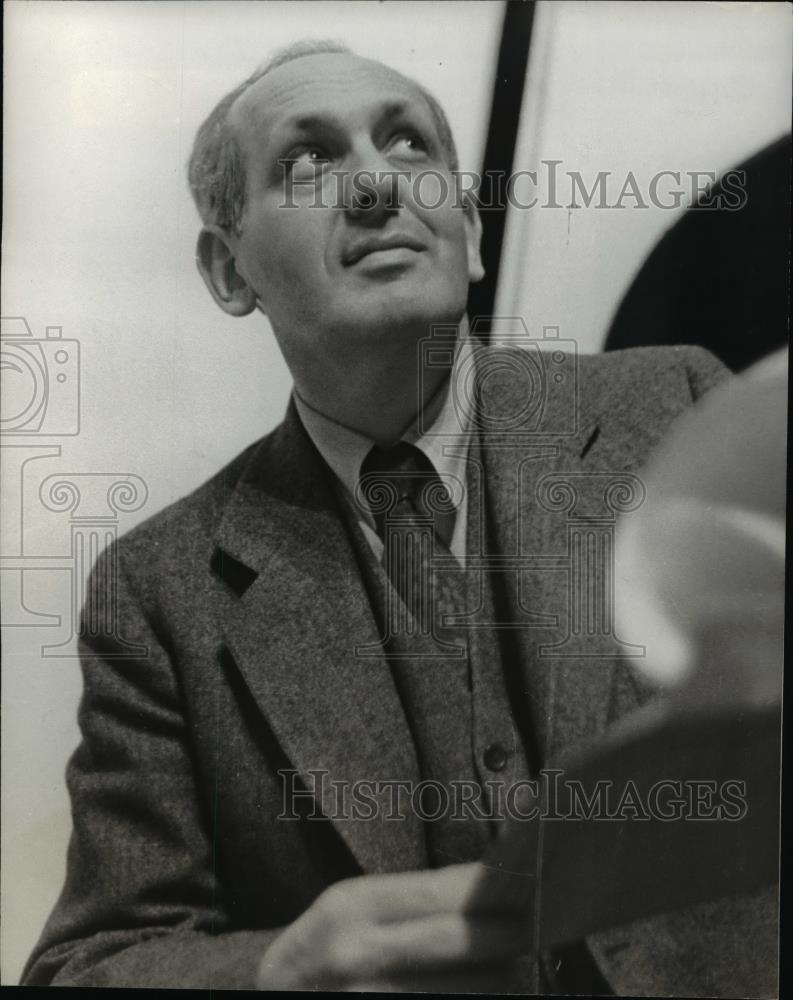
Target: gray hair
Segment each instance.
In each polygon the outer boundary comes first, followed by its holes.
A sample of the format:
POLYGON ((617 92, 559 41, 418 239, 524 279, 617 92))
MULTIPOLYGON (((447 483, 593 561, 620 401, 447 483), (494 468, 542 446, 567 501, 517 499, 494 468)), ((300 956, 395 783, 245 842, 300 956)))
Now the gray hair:
MULTIPOLYGON (((228 231, 239 231, 245 203, 246 175, 243 151, 229 119, 229 113, 236 100, 261 78, 284 64, 305 56, 324 53, 353 54, 347 46, 338 41, 309 39, 297 42, 278 52, 245 80, 220 100, 198 130, 188 164, 188 183, 202 221, 206 224, 215 224, 228 231)), ((451 170, 455 171, 458 167, 456 147, 446 115, 436 98, 422 86, 416 83, 417 88, 427 102, 451 170)))

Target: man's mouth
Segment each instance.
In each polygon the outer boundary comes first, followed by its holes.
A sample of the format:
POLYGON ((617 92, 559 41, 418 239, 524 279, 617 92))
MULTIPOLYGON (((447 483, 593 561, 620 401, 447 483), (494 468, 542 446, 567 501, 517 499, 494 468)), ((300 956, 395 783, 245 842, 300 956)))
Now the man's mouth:
POLYGON ((342 263, 347 267, 353 266, 364 258, 372 254, 395 250, 405 249, 417 252, 426 251, 426 245, 416 238, 402 234, 379 234, 364 237, 355 241, 342 255, 342 263))

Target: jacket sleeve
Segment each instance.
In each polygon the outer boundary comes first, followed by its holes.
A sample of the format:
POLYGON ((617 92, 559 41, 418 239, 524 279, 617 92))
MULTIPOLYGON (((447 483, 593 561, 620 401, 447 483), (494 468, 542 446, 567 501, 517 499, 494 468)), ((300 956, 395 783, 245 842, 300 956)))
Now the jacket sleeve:
POLYGON ((113 546, 101 556, 91 576, 82 623, 80 648, 84 685, 79 715, 82 740, 66 768, 73 823, 65 886, 22 976, 23 985, 80 985, 215 988, 254 988, 257 964, 277 930, 233 929, 224 908, 222 884, 214 862, 211 816, 199 798, 178 681, 165 647, 151 626, 118 565, 118 546, 113 546), (131 656, 129 643, 141 647, 131 656))
POLYGON ((730 370, 714 355, 706 349, 698 346, 693 345, 674 348, 682 354, 686 369, 687 377, 692 399, 696 401, 707 392, 732 376, 730 370))

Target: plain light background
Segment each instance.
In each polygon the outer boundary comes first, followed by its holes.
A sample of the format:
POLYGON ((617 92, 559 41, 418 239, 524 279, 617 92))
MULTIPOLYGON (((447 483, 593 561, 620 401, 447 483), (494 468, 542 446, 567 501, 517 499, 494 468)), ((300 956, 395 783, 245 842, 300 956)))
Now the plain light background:
MULTIPOLYGON (((5 136, 2 316, 25 316, 37 338, 52 324, 81 343, 81 430, 75 438, 45 438, 35 444, 60 446, 60 454, 41 454, 21 478, 19 440, 3 437, 4 551, 60 557, 68 552, 68 523, 38 503, 38 484, 49 473, 135 473, 150 491, 145 507, 120 521, 122 531, 191 490, 280 419, 289 394, 289 376, 261 316, 232 321, 212 304, 192 261, 198 224, 183 176, 194 131, 217 100, 274 50, 301 37, 339 38, 363 54, 383 60, 428 85, 447 109, 465 168, 481 166, 503 3, 51 2, 5 4, 5 136)), ((516 167, 529 168, 554 157, 586 178, 603 170, 649 176, 658 169, 722 171, 786 131, 790 121, 791 10, 784 4, 646 3, 539 3, 516 167)), ((42 658, 41 646, 69 635, 69 582, 66 573, 32 572, 27 598, 38 611, 63 615, 62 627, 4 629, 2 801, 2 982, 15 982, 62 884, 70 821, 62 771, 78 739, 75 714, 80 688, 78 660, 42 658)), ((532 334, 551 324, 588 351, 598 351, 619 298, 657 238, 684 210, 530 211, 509 218, 498 311, 525 316, 532 334)))

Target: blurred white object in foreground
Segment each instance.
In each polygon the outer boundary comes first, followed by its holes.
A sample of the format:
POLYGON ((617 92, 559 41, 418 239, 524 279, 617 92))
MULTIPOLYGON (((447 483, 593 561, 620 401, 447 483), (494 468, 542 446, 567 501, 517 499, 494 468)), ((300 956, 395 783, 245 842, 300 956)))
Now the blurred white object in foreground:
POLYGON ((700 710, 704 707, 761 707, 777 703, 781 697, 784 592, 787 377, 787 351, 783 349, 716 389, 679 420, 642 475, 648 495, 642 509, 622 519, 618 532, 616 574, 618 635, 646 646, 646 658, 634 662, 639 671, 666 689, 681 709, 700 710))

